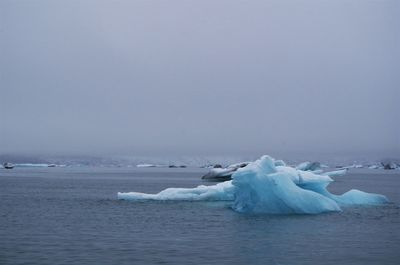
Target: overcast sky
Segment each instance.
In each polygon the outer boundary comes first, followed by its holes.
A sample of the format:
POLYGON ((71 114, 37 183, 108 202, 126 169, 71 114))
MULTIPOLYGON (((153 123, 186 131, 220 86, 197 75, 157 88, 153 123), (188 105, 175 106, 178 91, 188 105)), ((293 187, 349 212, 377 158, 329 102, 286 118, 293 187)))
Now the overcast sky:
POLYGON ((252 1, 218 0, 179 1, 175 0, 112 1, 0 0, 0 153, 117 154, 240 154, 285 152, 380 153, 387 155, 400 155, 400 0, 340 0, 252 1))

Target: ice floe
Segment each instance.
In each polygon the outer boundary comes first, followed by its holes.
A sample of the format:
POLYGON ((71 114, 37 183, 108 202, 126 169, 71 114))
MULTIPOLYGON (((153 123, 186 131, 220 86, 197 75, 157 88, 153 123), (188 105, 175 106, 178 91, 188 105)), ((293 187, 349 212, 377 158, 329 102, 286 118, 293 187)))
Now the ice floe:
POLYGON ((345 174, 347 170, 340 170, 318 174, 315 173, 316 168, 308 168, 314 171, 306 171, 287 166, 283 161, 275 160, 268 156, 264 156, 259 159, 242 167, 237 168, 232 174, 232 180, 210 186, 201 185, 195 188, 169 188, 156 194, 149 194, 137 192, 119 193, 117 198, 127 200, 183 200, 198 201, 202 200, 213 201, 232 201, 232 209, 239 212, 248 213, 293 214, 313 214, 336 211, 340 211, 343 206, 360 205, 377 205, 387 203, 388 199, 383 195, 368 193, 357 190, 351 190, 341 195, 333 195, 325 188, 333 181, 331 177, 345 174))

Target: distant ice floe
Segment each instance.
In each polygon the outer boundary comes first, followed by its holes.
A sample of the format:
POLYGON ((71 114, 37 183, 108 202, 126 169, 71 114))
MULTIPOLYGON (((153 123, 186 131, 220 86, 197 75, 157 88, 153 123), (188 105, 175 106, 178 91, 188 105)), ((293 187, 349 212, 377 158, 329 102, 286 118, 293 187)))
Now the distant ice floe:
POLYGON ((338 168, 341 169, 350 169, 359 168, 363 168, 364 166, 360 164, 354 164, 352 165, 340 167, 338 168))
POLYGON ((41 163, 22 163, 18 164, 15 164, 15 167, 49 167, 49 164, 41 163))
POLYGON ((136 167, 141 168, 185 168, 188 166, 184 165, 176 165, 172 164, 168 165, 160 164, 139 164, 137 165, 136 166, 136 167))
POLYGON ((6 168, 4 169, 22 168, 29 168, 33 167, 34 168, 53 167, 66 167, 66 165, 59 164, 55 164, 37 163, 20 163, 14 164, 7 162, 2 165, 0 165, 0 169, 6 168))
POLYGON ((14 164, 14 167, 65 167, 66 165, 53 164, 41 163, 17 163, 19 164, 14 164))
POLYGON ((163 200, 204 201, 231 201, 233 210, 243 213, 295 214, 314 214, 328 212, 341 211, 341 207, 355 205, 377 205, 387 203, 388 199, 383 195, 368 193, 357 190, 351 190, 341 195, 335 195, 328 192, 327 186, 333 181, 328 174, 335 176, 344 174, 346 170, 341 170, 318 174, 312 171, 306 171, 287 166, 283 161, 275 160, 268 156, 263 156, 258 160, 236 170, 232 175, 232 180, 209 186, 202 185, 195 188, 169 188, 157 194, 148 194, 136 192, 118 193, 118 198, 126 200, 163 200))
POLYGON ((136 165, 136 167, 141 168, 142 168, 156 167, 156 165, 150 164, 149 164, 140 164, 136 165))
POLYGON ((388 170, 399 169, 400 167, 398 164, 392 161, 384 161, 386 162, 382 162, 382 165, 385 170, 388 170))

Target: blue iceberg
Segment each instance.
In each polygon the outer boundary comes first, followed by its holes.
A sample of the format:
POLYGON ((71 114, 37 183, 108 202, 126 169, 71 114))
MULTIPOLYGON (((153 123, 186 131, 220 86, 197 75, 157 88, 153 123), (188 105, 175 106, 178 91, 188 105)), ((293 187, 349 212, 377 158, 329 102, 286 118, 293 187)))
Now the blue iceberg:
POLYGON ((328 174, 335 176, 345 173, 343 171, 329 172, 327 174, 301 170, 287 166, 283 161, 274 159, 268 156, 264 156, 257 160, 249 164, 245 167, 238 169, 232 176, 232 180, 221 183, 211 186, 206 186, 202 185, 192 189, 184 188, 169 188, 157 194, 148 194, 136 192, 122 193, 118 193, 118 198, 126 200, 178 200, 201 201, 232 201, 232 209, 238 212, 247 213, 292 214, 314 214, 328 212, 341 211, 341 207, 345 206, 360 205, 376 205, 388 203, 388 199, 383 195, 367 193, 357 190, 352 190, 341 195, 336 195, 332 194, 327 190, 327 186, 333 181, 328 174))

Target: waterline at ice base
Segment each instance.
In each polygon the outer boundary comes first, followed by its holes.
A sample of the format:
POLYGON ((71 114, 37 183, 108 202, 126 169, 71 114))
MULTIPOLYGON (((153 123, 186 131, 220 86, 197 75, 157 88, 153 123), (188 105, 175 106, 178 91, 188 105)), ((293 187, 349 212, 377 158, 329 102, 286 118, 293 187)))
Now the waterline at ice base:
POLYGON ((287 166, 282 160, 275 160, 268 156, 264 156, 259 159, 236 171, 232 176, 232 180, 209 186, 202 185, 195 188, 168 188, 157 194, 147 194, 138 192, 118 193, 118 198, 125 200, 160 200, 191 201, 231 201, 233 210, 243 213, 293 214, 315 214, 329 212, 341 211, 343 207, 357 205, 377 205, 389 203, 388 199, 383 195, 368 193, 353 189, 341 195, 333 195, 326 188, 334 180, 330 177, 335 175, 339 172, 326 172, 326 173, 306 171, 287 166))

